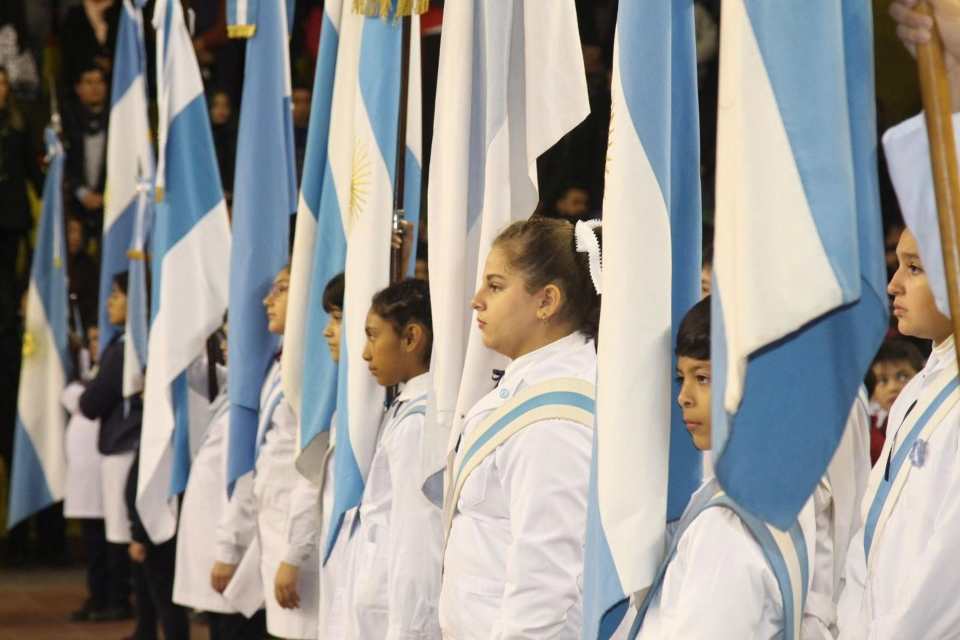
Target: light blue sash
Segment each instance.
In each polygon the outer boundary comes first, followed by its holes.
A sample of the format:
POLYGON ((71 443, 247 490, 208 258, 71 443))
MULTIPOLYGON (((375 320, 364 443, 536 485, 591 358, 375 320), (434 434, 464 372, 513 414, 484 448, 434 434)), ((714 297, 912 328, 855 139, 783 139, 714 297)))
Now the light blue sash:
POLYGON ((799 523, 795 522, 787 532, 783 532, 755 517, 727 496, 715 479, 700 493, 701 499, 699 504, 693 503, 684 515, 672 539, 667 553, 631 627, 629 638, 633 640, 637 637, 651 603, 660 591, 668 567, 675 555, 682 535, 694 520, 705 510, 714 507, 723 507, 731 510, 740 518, 759 545, 778 583, 783 604, 784 640, 798 640, 809 581, 809 561, 806 544, 799 523))

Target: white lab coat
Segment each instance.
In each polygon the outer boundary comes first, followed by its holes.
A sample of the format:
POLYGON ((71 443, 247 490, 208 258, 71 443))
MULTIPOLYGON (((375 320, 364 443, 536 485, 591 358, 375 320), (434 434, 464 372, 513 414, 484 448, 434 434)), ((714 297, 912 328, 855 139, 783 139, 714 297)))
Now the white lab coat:
POLYGON ((101 456, 97 444, 99 428, 99 420, 89 420, 79 410, 79 399, 84 390, 83 384, 75 381, 67 385, 61 395, 61 404, 71 415, 66 428, 65 439, 66 463, 66 480, 63 509, 65 518, 92 519, 104 518, 103 493, 101 475, 101 456))
MULTIPOLYGON (((255 530, 259 542, 261 587, 266 608, 268 633, 278 637, 292 639, 312 639, 317 637, 318 604, 319 600, 316 549, 318 522, 318 490, 298 473, 294 465, 297 448, 297 422, 291 408, 285 399, 275 402, 282 390, 279 383, 280 369, 277 361, 266 377, 260 402, 259 451, 253 475, 251 491, 244 491, 238 484, 225 512, 218 535, 218 560, 237 564, 248 547, 251 530, 255 530), (283 610, 276 601, 274 587, 276 573, 281 561, 299 567, 298 593, 300 597, 300 608, 283 610), (269 408, 276 406, 271 415, 267 415, 269 408)), ((239 570, 234 579, 240 578, 239 570)))
POLYGON ((132 540, 131 525, 125 497, 126 485, 136 452, 128 451, 116 454, 103 455, 101 459, 101 475, 105 536, 108 542, 116 544, 129 544, 132 540))
POLYGON ((351 639, 381 638, 389 640, 426 640, 441 637, 437 609, 440 586, 442 539, 442 513, 440 508, 429 501, 422 491, 423 477, 417 470, 424 468, 423 457, 426 415, 406 415, 406 411, 415 405, 426 406, 427 395, 432 387, 432 377, 427 373, 410 379, 386 413, 359 509, 360 520, 353 544, 354 562, 350 591, 352 614, 351 639))
MULTIPOLYGON (((863 543, 863 527, 855 537, 848 551, 846 574, 847 583, 840 604, 840 638, 847 640, 866 638, 873 640, 960 637, 960 571, 955 570, 957 549, 960 544, 960 405, 955 405, 929 439, 922 465, 914 465, 884 528, 873 539, 869 568, 866 564, 863 543)), ((949 367, 956 368, 953 337, 935 347, 924 369, 907 384, 891 408, 887 428, 887 440, 880 458, 871 473, 868 486, 874 486, 882 480, 891 446, 906 436, 900 429, 908 409, 930 383, 935 374, 949 367)), ((861 514, 867 514, 871 495, 869 491, 863 502, 861 514)))
POLYGON ((224 388, 212 407, 213 417, 191 467, 189 479, 181 504, 177 546, 173 602, 194 609, 219 613, 235 613, 236 609, 220 594, 212 589, 210 577, 211 568, 216 560, 216 546, 209 533, 217 527, 227 504, 226 485, 226 443, 229 424, 229 402, 224 388))
MULTIPOLYGON (((587 502, 593 430, 570 420, 550 419, 529 426, 510 438, 482 461, 465 482, 461 492, 445 552, 439 611, 443 637, 458 639, 579 638, 582 624, 582 581, 587 502)), ((594 343, 577 332, 512 361, 497 386, 467 413, 464 434, 468 434, 490 413, 526 387, 558 378, 578 378, 593 384, 596 378, 596 355, 594 343)))
POLYGON ((317 555, 320 578, 320 597, 318 631, 318 638, 333 640, 348 637, 350 623, 352 618, 349 597, 351 581, 354 538, 350 536, 357 511, 355 507, 346 512, 335 543, 326 562, 323 564, 323 551, 327 543, 331 525, 330 516, 332 512, 334 499, 334 473, 333 456, 335 448, 336 432, 335 423, 331 425, 329 447, 325 454, 322 475, 324 479, 321 494, 321 523, 317 555))
MULTIPOLYGON (((743 522, 731 509, 712 507, 705 510, 682 532, 675 555, 667 568, 661 589, 649 606, 638 640, 685 640, 707 638, 714 640, 770 640, 783 637, 783 604, 778 582, 757 541, 743 522)), ((807 548, 808 557, 813 559, 816 536, 815 514, 812 501, 808 501, 798 518, 807 548)), ((714 490, 705 483, 691 499, 691 504, 702 500, 701 492, 714 490)))
POLYGON ((860 504, 871 468, 868 401, 862 388, 851 409, 841 441, 831 461, 824 479, 818 484, 812 498, 816 516, 816 556, 811 559, 812 585, 807 597, 801 634, 802 640, 832 640, 837 630, 837 606, 843 587, 843 570, 851 538, 861 525, 860 504))

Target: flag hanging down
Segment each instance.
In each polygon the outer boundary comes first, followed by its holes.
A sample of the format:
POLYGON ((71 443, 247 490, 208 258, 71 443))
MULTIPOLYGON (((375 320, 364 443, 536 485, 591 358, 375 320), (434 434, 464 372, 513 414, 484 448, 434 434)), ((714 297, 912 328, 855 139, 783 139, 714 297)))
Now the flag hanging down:
MULTIPOLYGON (((476 289, 492 241, 507 224, 532 214, 538 202, 537 158, 590 113, 581 48, 568 44, 580 41, 575 8, 571 0, 552 2, 549 10, 528 10, 531 4, 517 0, 493 2, 470 0, 445 6, 428 195, 431 295, 435 341, 432 355, 437 423, 451 429, 449 441, 453 447, 462 427, 455 419, 492 388, 491 369, 504 366, 503 359, 484 347, 469 302, 476 289)), ((445 463, 442 454, 436 463, 445 463)))
POLYGON ((64 498, 65 464, 64 435, 66 416, 60 402, 60 395, 70 378, 71 364, 67 342, 68 326, 67 280, 62 191, 64 152, 53 128, 44 131, 49 164, 43 190, 43 203, 27 295, 23 353, 18 393, 7 526, 11 527, 36 512, 64 498))
POLYGON ((110 323, 107 317, 105 301, 109 296, 114 276, 129 270, 128 251, 131 247, 136 215, 138 187, 142 181, 152 182, 154 170, 153 150, 151 146, 146 93, 146 61, 141 8, 143 1, 124 0, 120 18, 112 83, 106 159, 107 178, 105 192, 103 236, 99 292, 99 340, 101 353, 119 329, 110 323))
POLYGON ((674 348, 676 331, 685 313, 699 299, 701 232, 698 114, 693 4, 687 0, 619 5, 613 72, 611 136, 608 152, 603 224, 603 301, 598 348, 597 416, 589 501, 584 587, 585 609, 583 638, 609 638, 626 612, 628 595, 650 586, 664 553, 667 521, 679 518, 701 478, 701 457, 688 436, 677 401, 674 348))
POLYGON ((727 494, 751 512, 784 530, 790 526, 824 473, 839 442, 859 386, 885 332, 888 318, 878 189, 871 8, 861 0, 817 4, 771 4, 756 0, 731 0, 723 4, 714 276, 712 303, 713 439, 717 475, 727 494))
POLYGON ((169 539, 175 531, 175 501, 169 497, 172 484, 173 440, 181 442, 188 427, 185 370, 192 361, 203 353, 208 336, 219 326, 227 306, 229 275, 230 232, 199 70, 179 0, 159 0, 154 8, 153 23, 157 31, 157 55, 159 146, 156 186, 158 199, 151 241, 152 304, 140 455, 137 507, 146 530, 155 543, 169 539))
MULTIPOLYGON (((345 8, 342 14, 322 188, 316 206, 306 198, 317 195, 304 186, 303 204, 317 213, 317 228, 304 339, 307 353, 318 355, 304 362, 302 387, 316 391, 301 397, 301 472, 311 478, 319 471, 306 461, 317 461, 328 440, 332 414, 337 410, 337 447, 334 456, 335 492, 327 554, 337 536, 344 511, 359 503, 375 444, 382 410, 383 392, 361 361, 365 338, 365 319, 373 295, 388 284, 400 92, 402 26, 399 20, 362 17, 345 8), (327 351, 323 331, 328 319, 320 304, 325 284, 340 271, 346 272, 340 364, 336 366, 327 351)), ((420 125, 408 126, 406 163, 419 162, 418 143, 411 149, 409 134, 420 134, 420 125)), ((410 208, 419 196, 420 184, 405 183, 405 207, 410 208)), ((413 16, 411 50, 419 47, 419 17, 413 16)), ((421 117, 420 104, 407 103, 408 122, 421 117)), ((419 176, 419 167, 404 174, 419 176)), ((419 90, 411 90, 408 97, 419 97, 419 90)), ((414 70, 410 78, 418 78, 420 70, 414 70)), ((420 58, 412 51, 411 60, 420 58)))
POLYGON ((151 186, 146 180, 141 180, 138 190, 130 248, 128 252, 129 266, 127 300, 127 316, 125 326, 123 385, 123 397, 127 398, 143 391, 144 371, 147 360, 149 317, 149 301, 146 245, 149 227, 152 219, 151 186))
POLYGON ((297 189, 294 154, 286 0, 262 0, 250 8, 256 11, 246 17, 246 23, 255 27, 246 46, 244 82, 238 134, 232 222, 232 247, 230 260, 229 361, 244 364, 232 371, 229 387, 230 411, 229 486, 243 474, 253 469, 261 387, 280 344, 279 337, 269 332, 262 300, 269 294, 275 275, 288 263, 290 215, 296 210, 297 189))
MULTIPOLYGON (((317 217, 319 210, 327 160, 331 106, 333 98, 335 73, 337 64, 342 13, 350 3, 343 0, 328 0, 324 5, 323 17, 311 104, 301 189, 298 204, 292 256, 284 343, 286 347, 281 356, 282 380, 285 396, 294 412, 300 417, 305 355, 305 333, 309 301, 314 294, 320 300, 326 282, 313 282, 314 251, 317 240, 317 217), (312 288, 318 288, 318 293, 311 294, 312 288)), ((343 264, 342 238, 337 238, 328 249, 335 247, 335 255, 331 260, 331 269, 343 264)), ((327 361, 326 351, 312 355, 312 359, 324 359, 328 367, 333 368, 332 360, 327 361)), ((325 326, 327 318, 320 309, 316 320, 325 326)), ((310 456, 301 455, 296 463, 300 469, 310 456)), ((303 447, 313 439, 304 439, 302 432, 299 441, 303 447)), ((319 459, 308 463, 307 467, 319 467, 319 459)), ((336 388, 325 387, 331 398, 336 388)), ((311 453, 322 448, 311 446, 311 453)), ((326 451, 320 451, 321 458, 326 451)))

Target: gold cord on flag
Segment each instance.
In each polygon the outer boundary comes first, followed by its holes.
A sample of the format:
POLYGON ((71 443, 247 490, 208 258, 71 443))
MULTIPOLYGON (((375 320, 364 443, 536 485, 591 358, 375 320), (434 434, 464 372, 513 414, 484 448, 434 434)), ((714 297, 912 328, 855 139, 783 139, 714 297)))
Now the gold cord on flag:
POLYGON ((392 15, 395 17, 401 17, 426 13, 429 8, 429 0, 354 0, 354 9, 355 13, 366 16, 386 18, 392 15), (393 8, 394 3, 396 3, 396 8, 394 12, 393 8))
POLYGON ((127 251, 127 255, 128 259, 141 261, 145 260, 146 256, 144 250, 131 249, 127 251))
POLYGON ((256 30, 256 24, 234 24, 227 26, 227 33, 229 38, 234 39, 248 39, 254 37, 256 30))

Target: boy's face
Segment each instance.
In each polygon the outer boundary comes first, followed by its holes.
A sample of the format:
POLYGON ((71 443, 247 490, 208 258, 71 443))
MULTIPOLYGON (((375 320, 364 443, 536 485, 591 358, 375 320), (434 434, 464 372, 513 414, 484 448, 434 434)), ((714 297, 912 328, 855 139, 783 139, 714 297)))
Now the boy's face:
POLYGON ((938 310, 920 257, 916 239, 909 230, 904 230, 898 243, 896 253, 898 264, 897 269, 890 281, 886 291, 893 297, 893 313, 898 321, 898 329, 901 334, 931 340, 938 343, 948 338, 952 333, 951 321, 938 310))
POLYGON ((323 336, 326 340, 332 359, 335 363, 339 363, 341 332, 343 313, 340 308, 334 307, 329 310, 328 321, 325 327, 323 336))
POLYGON ((684 421, 696 448, 702 451, 711 449, 711 366, 709 360, 702 360, 685 356, 679 356, 677 362, 677 374, 680 384, 680 392, 677 399, 678 403, 682 409, 684 421))
POLYGON ((114 283, 106 303, 108 319, 111 324, 117 326, 125 325, 127 312, 127 295, 114 283))
POLYGON ((872 366, 872 372, 876 380, 876 385, 874 389, 874 399, 885 411, 889 411, 892 405, 904 387, 917 373, 908 361, 904 360, 879 362, 872 366))

